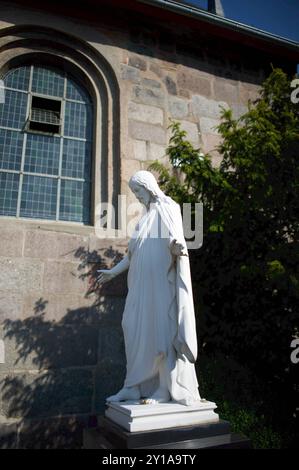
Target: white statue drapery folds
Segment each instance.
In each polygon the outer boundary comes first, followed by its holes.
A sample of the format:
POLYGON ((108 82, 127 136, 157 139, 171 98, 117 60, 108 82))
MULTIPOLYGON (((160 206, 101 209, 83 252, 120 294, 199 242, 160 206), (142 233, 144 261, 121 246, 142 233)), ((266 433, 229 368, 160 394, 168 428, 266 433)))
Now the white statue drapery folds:
POLYGON ((130 187, 139 199, 140 192, 147 195, 146 205, 147 209, 141 218, 129 243, 127 259, 128 269, 128 290, 122 323, 127 363, 127 371, 124 387, 120 393, 108 399, 108 401, 116 401, 133 398, 147 398, 143 402, 155 403, 171 400, 186 405, 191 405, 200 400, 194 363, 197 356, 197 340, 189 260, 187 248, 183 232, 183 224, 179 205, 161 191, 153 175, 147 171, 139 171, 130 180, 130 187), (123 391, 135 391, 131 396, 123 391))

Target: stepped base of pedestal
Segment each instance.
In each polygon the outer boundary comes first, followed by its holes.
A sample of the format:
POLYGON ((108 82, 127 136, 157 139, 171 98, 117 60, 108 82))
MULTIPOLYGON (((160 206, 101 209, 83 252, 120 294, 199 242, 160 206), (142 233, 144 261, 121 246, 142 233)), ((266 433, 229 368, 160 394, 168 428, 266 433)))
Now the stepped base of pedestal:
POLYGON ((148 404, 141 405, 139 402, 127 401, 128 402, 109 403, 105 412, 105 416, 128 431, 133 432, 145 431, 203 424, 217 422, 219 421, 219 416, 215 412, 216 404, 209 401, 201 401, 194 405, 190 406, 186 406, 173 402, 152 405, 148 404))
POLYGON ((221 420, 217 422, 190 426, 183 426, 158 430, 134 432, 128 432, 120 426, 104 417, 99 418, 98 428, 88 429, 84 429, 83 440, 83 449, 195 449, 238 448, 251 448, 250 442, 246 437, 236 434, 230 432, 230 426, 228 422, 221 420))

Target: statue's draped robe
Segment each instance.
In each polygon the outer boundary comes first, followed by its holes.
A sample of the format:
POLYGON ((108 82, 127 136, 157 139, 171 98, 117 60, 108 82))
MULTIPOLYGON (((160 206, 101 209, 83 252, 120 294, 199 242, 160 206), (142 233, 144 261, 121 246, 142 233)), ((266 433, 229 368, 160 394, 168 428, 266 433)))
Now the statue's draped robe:
POLYGON ((122 323, 124 334, 127 362, 126 387, 141 385, 142 396, 149 396, 157 386, 158 372, 161 362, 165 360, 165 370, 169 391, 173 400, 188 405, 200 399, 194 364, 197 354, 197 343, 189 260, 188 256, 173 257, 170 250, 170 245, 174 239, 181 243, 187 252, 183 231, 180 207, 171 199, 167 197, 157 200, 144 215, 137 225, 136 230, 130 241, 128 253, 130 264, 128 275, 128 293, 122 323), (157 234, 156 238, 148 236, 149 232, 157 234))

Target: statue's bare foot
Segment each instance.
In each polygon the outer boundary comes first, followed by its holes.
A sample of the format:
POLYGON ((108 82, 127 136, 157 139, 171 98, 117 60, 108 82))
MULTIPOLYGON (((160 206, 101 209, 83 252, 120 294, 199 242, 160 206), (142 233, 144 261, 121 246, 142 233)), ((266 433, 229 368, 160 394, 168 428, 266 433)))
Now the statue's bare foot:
POLYGON ((109 396, 106 400, 106 402, 118 402, 128 400, 139 400, 140 396, 139 386, 134 386, 136 387, 125 387, 120 390, 116 395, 109 396))
POLYGON ((163 388, 159 388, 153 395, 148 398, 143 399, 141 402, 144 404, 151 404, 166 403, 170 401, 170 395, 168 390, 163 388))

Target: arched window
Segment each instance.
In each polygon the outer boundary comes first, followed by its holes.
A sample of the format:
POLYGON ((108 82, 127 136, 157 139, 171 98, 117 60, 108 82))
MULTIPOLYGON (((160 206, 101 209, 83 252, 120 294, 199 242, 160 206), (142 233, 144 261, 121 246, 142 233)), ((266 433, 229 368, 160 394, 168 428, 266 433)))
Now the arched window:
POLYGON ((83 224, 90 224, 91 166, 92 142, 92 102, 85 88, 62 70, 40 65, 24 65, 9 71, 4 78, 4 103, 0 105, 0 215, 21 218, 34 218, 77 222, 83 224))

